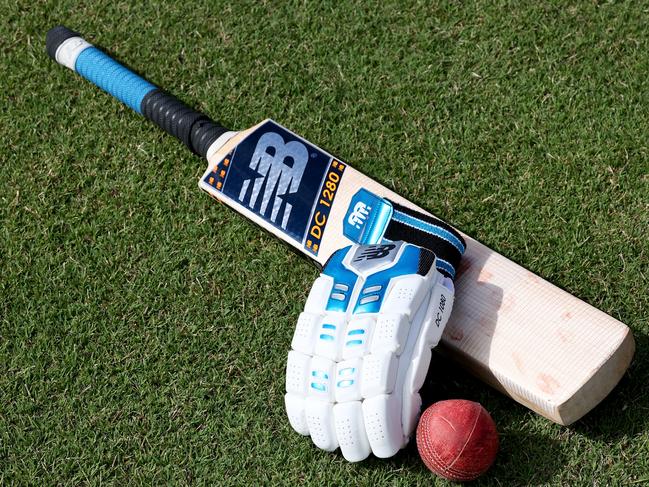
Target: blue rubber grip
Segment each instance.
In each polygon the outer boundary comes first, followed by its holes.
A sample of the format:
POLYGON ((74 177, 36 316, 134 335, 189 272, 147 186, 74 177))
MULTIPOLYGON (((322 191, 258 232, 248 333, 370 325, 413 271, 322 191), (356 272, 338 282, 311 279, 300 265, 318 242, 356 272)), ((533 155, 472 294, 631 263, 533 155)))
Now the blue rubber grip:
MULTIPOLYGON (((204 157, 213 143, 230 130, 200 112, 196 111, 170 94, 166 93, 119 63, 96 47, 86 46, 78 55, 75 61, 74 70, 83 77, 90 81, 157 125, 168 133, 178 138, 194 152, 204 157)), ((57 59, 57 54, 62 45, 70 39, 81 38, 81 34, 59 24, 48 31, 46 37, 46 51, 51 58, 68 67, 67 57, 75 53, 69 51, 62 53, 62 59, 57 59)), ((83 45, 77 42, 67 47, 74 50, 83 45)))
POLYGON ((137 112, 142 114, 142 101, 146 95, 157 87, 131 71, 95 47, 88 47, 81 52, 76 60, 75 71, 82 76, 110 94, 137 112))

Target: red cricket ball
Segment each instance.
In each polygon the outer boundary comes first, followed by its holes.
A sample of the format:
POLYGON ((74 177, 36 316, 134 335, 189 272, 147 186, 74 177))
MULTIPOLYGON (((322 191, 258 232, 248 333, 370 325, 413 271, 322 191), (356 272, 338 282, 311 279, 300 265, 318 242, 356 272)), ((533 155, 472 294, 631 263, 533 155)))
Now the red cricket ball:
POLYGON ((476 478, 488 470, 493 463, 499 446, 498 435, 494 421, 489 414, 479 403, 466 400, 445 400, 433 404, 422 414, 417 428, 416 439, 419 454, 428 468, 435 473, 447 479, 457 481, 468 481, 476 478))

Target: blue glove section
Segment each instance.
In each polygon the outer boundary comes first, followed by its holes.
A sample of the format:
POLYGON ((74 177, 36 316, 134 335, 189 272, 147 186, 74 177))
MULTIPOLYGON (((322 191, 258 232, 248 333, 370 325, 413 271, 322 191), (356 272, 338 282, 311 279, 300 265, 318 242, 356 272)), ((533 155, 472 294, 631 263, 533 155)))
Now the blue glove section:
POLYGON ((75 68, 76 72, 99 87, 115 97, 138 113, 142 114, 141 105, 143 98, 151 91, 157 87, 123 66, 95 47, 89 47, 81 52, 76 61, 75 68))
MULTIPOLYGON (((422 268, 426 274, 435 259, 431 251, 412 245, 407 245, 400 254, 401 242, 361 246, 359 252, 348 265, 364 274, 365 282, 352 313, 358 315, 365 313, 378 313, 391 279, 402 275, 417 274, 422 268), (384 269, 377 272, 367 272, 375 267, 380 267, 384 269), (393 262, 390 266, 385 268, 386 262, 393 262), (428 258, 428 266, 422 263, 428 258)), ((353 289, 359 276, 347 267, 343 262, 352 247, 348 246, 335 252, 324 267, 322 274, 334 278, 334 285, 326 307, 326 311, 335 311, 346 312, 348 307, 353 289)))
POLYGON ((328 301, 326 310, 331 311, 347 312, 346 311, 350 301, 352 292, 358 277, 354 272, 348 269, 343 265, 343 261, 351 247, 352 246, 348 246, 335 252, 331 257, 323 270, 323 274, 331 276, 334 280, 334 284, 333 289, 328 301))

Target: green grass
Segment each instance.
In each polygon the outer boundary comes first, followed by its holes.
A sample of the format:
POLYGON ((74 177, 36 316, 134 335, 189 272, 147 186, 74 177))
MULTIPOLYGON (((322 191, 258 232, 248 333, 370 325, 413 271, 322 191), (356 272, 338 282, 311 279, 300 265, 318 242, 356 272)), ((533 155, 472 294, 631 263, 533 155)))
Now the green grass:
POLYGON ((340 455, 321 452, 291 430, 283 410, 284 362, 294 324, 317 270, 196 188, 204 164, 183 146, 44 55, 44 34, 53 25, 64 22, 165 88, 232 127, 245 128, 270 115, 507 256, 633 327, 638 348, 634 364, 612 395, 584 419, 568 429, 549 423, 438 358, 423 391, 427 401, 458 396, 481 401, 491 412, 501 432, 501 450, 495 466, 482 480, 483 485, 627 485, 649 481, 648 249, 649 223, 649 35, 643 2, 548 2, 451 2, 428 7, 427 2, 296 2, 279 6, 273 2, 57 2, 0 0, 0 123, 2 127, 0 201, 0 485, 196 484, 247 485, 445 485, 428 473, 411 446, 391 459, 347 464, 340 455))

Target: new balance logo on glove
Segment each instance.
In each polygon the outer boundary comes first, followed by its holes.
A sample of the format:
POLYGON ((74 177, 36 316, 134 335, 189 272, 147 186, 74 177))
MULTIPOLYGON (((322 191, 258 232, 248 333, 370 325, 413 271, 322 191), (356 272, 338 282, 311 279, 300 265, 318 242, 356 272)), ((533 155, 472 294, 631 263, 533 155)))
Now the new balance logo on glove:
POLYGON ((393 244, 387 244, 385 245, 369 245, 363 246, 358 254, 358 256, 353 259, 353 262, 359 262, 365 260, 381 259, 389 255, 390 251, 394 250, 397 247, 393 244))

